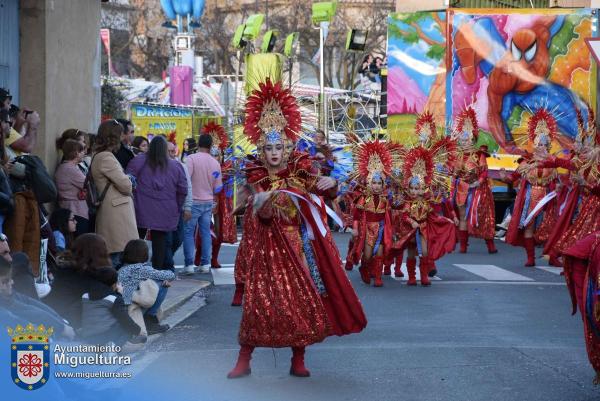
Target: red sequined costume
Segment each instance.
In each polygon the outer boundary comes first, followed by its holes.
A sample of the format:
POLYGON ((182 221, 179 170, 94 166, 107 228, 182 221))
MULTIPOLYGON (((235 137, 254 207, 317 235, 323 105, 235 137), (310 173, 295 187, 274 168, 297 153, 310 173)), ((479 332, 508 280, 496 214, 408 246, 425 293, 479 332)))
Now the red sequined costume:
MULTIPOLYGON (((545 235, 545 233, 535 233, 536 221, 541 216, 551 219, 555 219, 556 215, 552 213, 551 202, 555 193, 552 191, 557 174, 554 168, 539 167, 536 161, 532 155, 525 155, 519 162, 519 166, 505 181, 514 182, 520 178, 519 190, 514 203, 512 217, 507 230, 506 243, 516 246, 523 246, 526 251, 527 259, 525 266, 531 267, 535 265, 535 235, 545 235)), ((544 109, 539 109, 530 119, 528 123, 528 138, 534 148, 549 148, 556 135, 557 128, 555 119, 544 109)), ((548 230, 551 225, 543 224, 537 227, 548 230)))
POLYGON ((440 200, 435 198, 431 188, 441 188, 448 177, 444 175, 443 169, 436 169, 436 165, 440 166, 451 164, 454 151, 453 142, 446 139, 442 139, 434 144, 430 150, 419 146, 406 151, 401 159, 403 172, 403 186, 406 192, 402 208, 402 225, 400 237, 396 243, 396 247, 409 249, 406 264, 409 277, 407 285, 416 285, 416 252, 419 251, 420 261, 419 267, 422 286, 427 286, 431 284, 428 275, 433 268, 433 262, 444 255, 453 251, 456 243, 456 230, 454 222, 450 219, 439 214, 439 209, 436 205, 440 200))
MULTIPOLYGON (((555 266, 563 266, 558 258, 559 254, 556 247, 556 244, 573 223, 579 211, 579 207, 581 199, 582 187, 571 179, 570 175, 562 176, 560 189, 556 199, 557 213, 557 218, 556 223, 550 233, 544 245, 543 255, 549 255, 549 264, 555 266)), ((562 166, 555 164, 556 168, 562 166)))
POLYGON ((595 131, 595 125, 593 125, 584 149, 572 162, 562 162, 575 171, 580 183, 581 202, 577 216, 572 224, 563 234, 556 244, 555 249, 560 254, 570 247, 578 240, 592 233, 600 230, 600 133, 595 131))
POLYGON ((600 384, 600 304, 599 299, 600 291, 600 231, 588 235, 573 244, 563 251, 565 276, 572 303, 572 315, 578 308, 582 317, 584 329, 584 336, 588 358, 596 373, 594 384, 600 384))
POLYGON ((397 185, 392 185, 390 191, 391 205, 392 239, 391 247, 389 252, 387 252, 384 263, 384 275, 391 275, 391 265, 394 264, 394 277, 405 277, 401 269, 404 251, 404 249, 399 243, 402 233, 406 231, 406 227, 403 226, 402 215, 402 206, 404 202, 404 195, 402 189, 397 185))
POLYGON ((375 286, 382 286, 381 280, 383 264, 383 256, 377 256, 379 246, 383 249, 383 255, 391 246, 391 233, 392 225, 388 200, 384 193, 376 194, 366 190, 363 194, 359 195, 355 203, 354 212, 353 230, 358 233, 348 257, 352 264, 356 264, 361 263, 360 271, 364 282, 370 284, 371 280, 371 276, 375 278, 375 286), (370 247, 372 255, 365 255, 365 246, 370 247))
POLYGON ((355 137, 350 137, 350 141, 354 141, 353 152, 355 176, 362 186, 356 189, 358 195, 354 204, 353 229, 353 246, 349 253, 348 258, 352 264, 361 264, 359 270, 363 282, 370 285, 372 276, 374 279, 374 286, 379 287, 383 286, 382 273, 384 258, 391 251, 392 231, 390 208, 385 189, 386 179, 390 176, 394 157, 398 152, 400 147, 396 145, 391 145, 377 140, 373 141, 362 142, 355 137))
MULTIPOLYGON (((247 182, 254 192, 247 207, 246 218, 254 220, 252 236, 245 249, 246 264, 244 298, 239 337, 241 347, 237 363, 227 377, 236 378, 250 374, 250 359, 254 347, 292 347, 293 353, 290 374, 305 377, 310 375, 304 364, 304 346, 322 341, 329 335, 342 335, 360 332, 367 323, 362 307, 342 267, 342 262, 324 221, 324 205, 320 199, 310 193, 318 192, 316 186, 318 181, 332 179, 319 176, 307 154, 291 153, 301 122, 298 107, 292 95, 278 83, 273 85, 268 78, 247 100, 244 132, 252 144, 256 144, 261 160, 246 165, 247 182), (279 146, 284 145, 284 158, 279 167, 270 167, 263 159, 266 146, 279 146), (269 197, 260 196, 270 190, 269 197), (250 247, 254 248, 252 252, 247 252, 250 247)), ((325 196, 336 196, 336 187, 319 194, 325 196)))
POLYGON ((458 146, 457 159, 453 168, 454 175, 451 188, 451 197, 458 213, 461 217, 459 230, 460 252, 466 254, 468 245, 468 237, 472 236, 485 239, 489 253, 497 253, 493 240, 495 233, 495 206, 492 191, 489 184, 487 159, 489 155, 486 148, 476 149, 473 144, 478 140, 479 131, 474 108, 468 107, 458 115, 457 122, 452 135, 458 146))

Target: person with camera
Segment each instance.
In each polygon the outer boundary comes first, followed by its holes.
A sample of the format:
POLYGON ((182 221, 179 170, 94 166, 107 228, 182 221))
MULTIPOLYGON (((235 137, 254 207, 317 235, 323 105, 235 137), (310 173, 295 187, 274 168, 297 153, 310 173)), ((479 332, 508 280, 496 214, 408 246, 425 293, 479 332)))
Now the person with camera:
POLYGON ((13 195, 8 176, 7 161, 4 145, 4 135, 10 131, 10 121, 6 110, 0 110, 0 233, 3 233, 3 225, 6 217, 12 213, 14 209, 14 204, 13 195))
POLYGON ((5 145, 8 149, 11 159, 24 153, 31 153, 36 145, 38 130, 41 121, 39 114, 35 111, 26 109, 22 109, 12 104, 12 97, 7 89, 0 88, 0 107, 10 112, 12 107, 12 127, 10 135, 6 138, 5 145))

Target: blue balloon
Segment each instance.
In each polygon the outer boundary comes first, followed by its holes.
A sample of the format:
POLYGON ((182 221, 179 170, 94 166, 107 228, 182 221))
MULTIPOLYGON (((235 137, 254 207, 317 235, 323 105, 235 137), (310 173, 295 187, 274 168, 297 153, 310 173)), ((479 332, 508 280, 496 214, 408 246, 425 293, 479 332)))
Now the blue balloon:
POLYGON ((193 0, 193 17, 198 20, 200 19, 203 14, 205 4, 205 0, 193 0))
POLYGON ((172 0, 160 0, 161 5, 163 10, 165 14, 168 19, 172 20, 176 18, 176 14, 174 9, 173 7, 172 0))
POLYGON ((192 0, 172 0, 173 2, 174 7, 175 11, 178 15, 180 15, 184 16, 191 13, 192 9, 192 0))

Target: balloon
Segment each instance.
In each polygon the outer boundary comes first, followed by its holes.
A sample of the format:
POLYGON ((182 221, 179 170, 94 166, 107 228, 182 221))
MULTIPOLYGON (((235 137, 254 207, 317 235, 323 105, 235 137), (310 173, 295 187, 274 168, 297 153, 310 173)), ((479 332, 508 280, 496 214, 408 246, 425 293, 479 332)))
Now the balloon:
POLYGON ((174 9, 173 10, 172 0, 160 0, 161 5, 163 10, 165 14, 168 19, 172 20, 176 18, 176 15, 174 9))
POLYGON ((175 11, 178 15, 184 16, 191 13, 192 9, 192 0, 172 0, 173 2, 174 7, 175 11))
POLYGON ((205 0, 193 0, 193 17, 198 20, 200 19, 203 14, 205 4, 205 0))

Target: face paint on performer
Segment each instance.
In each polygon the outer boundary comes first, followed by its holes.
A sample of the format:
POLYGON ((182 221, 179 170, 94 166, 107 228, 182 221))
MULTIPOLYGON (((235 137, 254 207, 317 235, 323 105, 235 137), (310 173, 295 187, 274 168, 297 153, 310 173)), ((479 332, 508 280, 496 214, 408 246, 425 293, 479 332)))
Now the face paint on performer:
POLYGON ((271 167, 277 167, 281 166, 284 157, 284 153, 285 149, 283 138, 280 133, 276 131, 272 131, 267 133, 265 143, 263 150, 267 164, 271 167))

